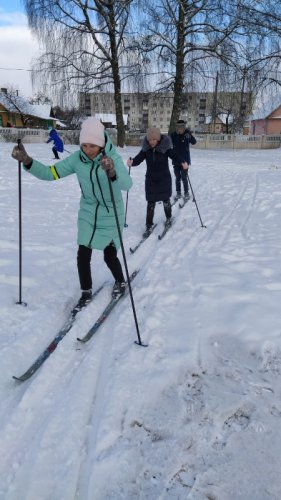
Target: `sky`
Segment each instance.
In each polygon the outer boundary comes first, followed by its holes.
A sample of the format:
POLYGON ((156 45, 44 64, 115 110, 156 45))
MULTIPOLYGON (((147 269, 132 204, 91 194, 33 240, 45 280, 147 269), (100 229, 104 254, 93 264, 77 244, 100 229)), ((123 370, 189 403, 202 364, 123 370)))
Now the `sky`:
MULTIPOLYGON (((144 229, 146 204, 144 193, 145 164, 131 169, 133 184, 128 196, 127 226, 122 233, 129 272, 140 269, 132 285, 137 319, 142 340, 148 347, 136 346, 137 335, 129 296, 122 300, 89 343, 82 345, 75 340, 87 332, 109 300, 113 279, 103 260, 102 252, 94 251, 92 259, 93 289, 107 284, 89 307, 77 316, 76 323, 36 374, 26 383, 17 383, 11 375, 21 375, 52 340, 80 295, 76 265, 76 220, 81 190, 74 175, 55 182, 43 182, 22 171, 22 234, 23 266, 22 299, 28 306, 19 305, 18 174, 18 163, 10 157, 13 144, 0 142, 0 253, 0 500, 269 500, 280 500, 281 484, 281 329, 280 324, 281 278, 280 266, 281 248, 280 216, 281 206, 281 169, 280 150, 203 150, 192 148, 191 182, 203 227, 192 199, 180 210, 178 203, 173 207, 174 225, 160 242, 157 237, 164 222, 163 206, 157 203, 154 221, 158 224, 150 238, 132 255, 129 249, 138 242, 144 229)), ((53 163, 51 144, 25 144, 29 155, 48 165, 53 163)), ((136 146, 118 150, 124 160, 138 152, 136 146)), ((78 147, 68 143, 64 158, 78 147)))
POLYGON ((27 24, 27 19, 24 11, 23 4, 20 0, 1 0, 0 7, 0 45, 1 49, 0 54, 0 87, 5 87, 10 86, 19 91, 25 97, 31 97, 33 92, 30 75, 30 70, 32 66, 32 60, 39 56, 39 52, 38 43, 31 34, 27 24))

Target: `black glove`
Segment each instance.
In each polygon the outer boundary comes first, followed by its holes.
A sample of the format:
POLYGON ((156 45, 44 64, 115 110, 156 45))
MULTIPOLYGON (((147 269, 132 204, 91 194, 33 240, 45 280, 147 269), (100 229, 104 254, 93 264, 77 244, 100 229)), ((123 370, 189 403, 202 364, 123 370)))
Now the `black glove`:
POLYGON ((105 170, 107 174, 110 178, 114 178, 116 175, 116 173, 114 167, 114 163, 111 157, 103 156, 101 161, 101 165, 104 170, 105 170))
POLYGON ((20 141, 19 144, 13 148, 12 155, 12 157, 25 165, 27 165, 31 164, 33 160, 27 153, 22 143, 20 141))

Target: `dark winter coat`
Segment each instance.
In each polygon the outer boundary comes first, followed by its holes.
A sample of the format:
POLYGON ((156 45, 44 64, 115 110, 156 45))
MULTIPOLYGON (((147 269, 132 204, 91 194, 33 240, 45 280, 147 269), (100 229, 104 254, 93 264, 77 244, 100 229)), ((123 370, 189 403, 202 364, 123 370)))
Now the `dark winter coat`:
POLYGON ((179 160, 176 153, 172 150, 172 143, 170 137, 166 135, 161 135, 161 139, 155 148, 151 148, 146 138, 144 138, 141 151, 133 158, 133 166, 136 166, 146 160, 147 168, 145 182, 145 186, 146 200, 152 202, 168 200, 172 193, 172 181, 169 167, 168 158, 179 160))
POLYGON ((176 132, 171 133, 171 138, 173 145, 173 147, 177 154, 180 160, 179 162, 173 160, 173 166, 180 166, 182 162, 186 162, 190 165, 191 164, 190 149, 190 144, 195 145, 197 141, 193 135, 192 135, 188 129, 186 129, 183 134, 179 134, 176 132))
POLYGON ((55 129, 52 129, 49 134, 49 139, 47 140, 47 144, 48 143, 52 141, 54 142, 54 146, 58 152, 63 152, 64 150, 64 145, 62 140, 59 136, 55 129))

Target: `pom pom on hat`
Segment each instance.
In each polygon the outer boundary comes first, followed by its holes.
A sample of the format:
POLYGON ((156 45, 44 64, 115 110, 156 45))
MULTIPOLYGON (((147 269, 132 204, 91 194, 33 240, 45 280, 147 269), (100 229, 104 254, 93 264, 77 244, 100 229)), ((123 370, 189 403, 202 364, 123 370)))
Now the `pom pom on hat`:
POLYGON ((146 136, 148 141, 151 140, 156 139, 154 140, 160 141, 161 137, 161 133, 160 129, 155 127, 152 127, 147 130, 147 134, 146 136))
POLYGON ((103 148, 105 144, 104 125, 97 118, 93 117, 89 117, 82 123, 79 140, 80 145, 83 144, 93 144, 103 148))

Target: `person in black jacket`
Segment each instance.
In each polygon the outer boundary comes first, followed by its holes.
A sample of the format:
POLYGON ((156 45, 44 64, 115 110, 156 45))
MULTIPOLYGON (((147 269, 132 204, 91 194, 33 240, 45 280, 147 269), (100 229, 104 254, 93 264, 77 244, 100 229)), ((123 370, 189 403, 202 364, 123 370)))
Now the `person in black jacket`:
POLYGON ((147 168, 145 180, 145 190, 147 203, 146 224, 146 231, 150 231, 153 225, 153 221, 156 202, 163 201, 164 210, 166 217, 165 225, 170 225, 172 213, 170 198, 172 193, 172 182, 168 160, 170 158, 178 164, 181 164, 182 168, 187 169, 188 165, 187 162, 181 162, 179 156, 173 149, 171 138, 167 135, 162 135, 158 128, 153 127, 148 129, 142 145, 142 149, 134 158, 127 161, 129 167, 138 165, 146 159, 147 168))
POLYGON ((174 149, 177 153, 181 161, 173 160, 173 166, 175 175, 175 179, 176 193, 175 199, 179 199, 181 196, 181 182, 182 180, 184 191, 184 196, 189 198, 189 192, 187 176, 187 170, 182 168, 181 162, 187 162, 189 167, 191 163, 190 152, 190 144, 195 145, 197 141, 191 132, 189 128, 186 128, 186 122, 181 119, 177 121, 176 127, 176 131, 171 134, 171 137, 174 149))

